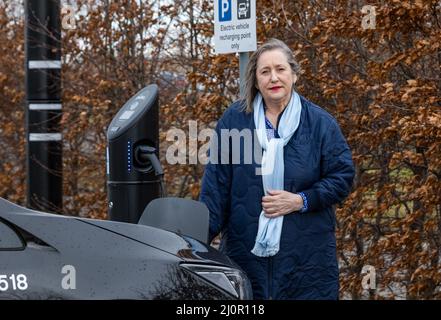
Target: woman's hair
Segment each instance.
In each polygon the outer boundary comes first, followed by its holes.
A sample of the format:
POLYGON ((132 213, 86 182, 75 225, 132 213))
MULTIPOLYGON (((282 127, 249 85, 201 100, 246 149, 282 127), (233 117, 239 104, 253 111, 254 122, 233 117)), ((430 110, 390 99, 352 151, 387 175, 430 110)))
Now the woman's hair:
POLYGON ((254 99, 258 92, 258 90, 256 87, 257 80, 256 78, 257 62, 259 58, 264 52, 274 50, 279 50, 284 53, 290 66, 293 73, 298 75, 300 71, 300 67, 298 62, 296 60, 292 51, 285 43, 278 39, 272 38, 259 47, 251 56, 248 63, 246 71, 245 84, 245 96, 246 104, 244 108, 247 113, 253 111, 253 103, 254 99))

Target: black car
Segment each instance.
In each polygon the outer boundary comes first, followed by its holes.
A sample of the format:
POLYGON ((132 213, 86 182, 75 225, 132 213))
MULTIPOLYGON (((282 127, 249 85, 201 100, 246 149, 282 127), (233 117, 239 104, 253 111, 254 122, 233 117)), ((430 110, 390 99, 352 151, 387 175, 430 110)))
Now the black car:
MULTIPOLYGON (((181 230, 179 225, 164 229, 140 224, 155 220, 148 218, 149 211, 146 209, 138 224, 98 220, 52 214, 32 210, 22 207, 0 198, 0 299, 253 299, 248 278, 231 260, 204 242, 205 236, 198 240, 198 234, 189 235, 185 226, 181 230)), ((184 203, 183 199, 167 199, 157 199, 157 203, 169 203, 175 201, 175 209, 184 203)), ((190 218, 172 219, 167 220, 181 221, 194 227, 197 223, 190 218)), ((158 212, 155 217, 165 217, 164 212, 158 212)))

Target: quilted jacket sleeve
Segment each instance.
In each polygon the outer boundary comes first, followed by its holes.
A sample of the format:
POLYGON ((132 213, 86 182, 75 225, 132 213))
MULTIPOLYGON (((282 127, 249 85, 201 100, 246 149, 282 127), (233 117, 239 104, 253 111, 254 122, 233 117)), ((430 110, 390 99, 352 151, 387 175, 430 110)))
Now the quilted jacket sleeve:
POLYGON ((308 211, 317 211, 341 202, 350 192, 355 172, 354 169, 351 152, 341 131, 336 121, 333 120, 324 134, 321 149, 321 165, 320 180, 313 184, 311 188, 306 190, 302 190, 308 200, 308 211))
POLYGON ((209 241, 211 242, 223 229, 228 219, 230 207, 231 168, 228 150, 223 150, 226 148, 221 148, 221 129, 227 129, 224 122, 221 117, 217 124, 214 137, 212 137, 209 152, 210 156, 210 160, 206 166, 202 182, 201 192, 199 200, 205 204, 208 207, 210 216, 209 223, 209 241))

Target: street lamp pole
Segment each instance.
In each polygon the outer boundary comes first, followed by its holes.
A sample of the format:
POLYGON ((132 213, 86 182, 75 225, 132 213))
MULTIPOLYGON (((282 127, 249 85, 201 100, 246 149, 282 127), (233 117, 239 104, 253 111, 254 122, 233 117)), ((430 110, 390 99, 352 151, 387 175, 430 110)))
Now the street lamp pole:
POLYGON ((26 84, 26 148, 27 206, 34 209, 60 213, 62 209, 62 139, 60 121, 62 115, 61 92, 61 33, 60 0, 25 0, 25 56, 26 84))

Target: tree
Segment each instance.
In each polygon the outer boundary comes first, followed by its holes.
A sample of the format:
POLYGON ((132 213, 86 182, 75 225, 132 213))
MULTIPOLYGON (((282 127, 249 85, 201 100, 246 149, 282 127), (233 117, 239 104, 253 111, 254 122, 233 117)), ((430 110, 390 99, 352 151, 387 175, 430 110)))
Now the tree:
POLYGON ((0 121, 2 124, 0 127, 0 157, 2 160, 0 164, 0 196, 9 199, 14 202, 24 204, 25 184, 25 169, 24 165, 25 153, 24 134, 25 130, 24 125, 24 72, 23 68, 24 62, 24 27, 23 20, 20 16, 20 11, 10 2, 2 2, 0 5, 0 41, 2 44, 0 47, 0 121))

